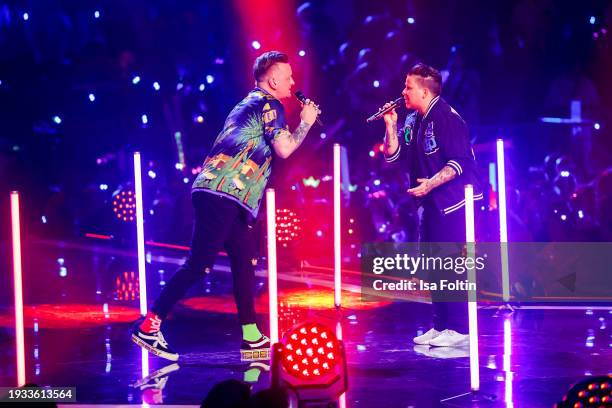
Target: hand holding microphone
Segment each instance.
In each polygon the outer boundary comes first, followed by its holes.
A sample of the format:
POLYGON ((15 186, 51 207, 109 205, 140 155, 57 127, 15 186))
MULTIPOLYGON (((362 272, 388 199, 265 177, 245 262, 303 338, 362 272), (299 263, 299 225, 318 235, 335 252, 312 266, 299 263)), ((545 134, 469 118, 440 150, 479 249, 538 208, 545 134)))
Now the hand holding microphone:
POLYGON ((387 103, 374 114, 368 118, 367 118, 366 122, 369 123, 379 119, 384 118, 386 124, 392 124, 397 122, 397 114, 395 109, 402 106, 401 103, 404 97, 401 97, 387 103))
POLYGON ((301 120, 307 123, 312 125, 316 121, 320 125, 322 125, 322 121, 318 117, 321 113, 319 106, 309 99, 305 97, 305 95, 299 90, 294 93, 296 97, 303 105, 300 115, 301 120))

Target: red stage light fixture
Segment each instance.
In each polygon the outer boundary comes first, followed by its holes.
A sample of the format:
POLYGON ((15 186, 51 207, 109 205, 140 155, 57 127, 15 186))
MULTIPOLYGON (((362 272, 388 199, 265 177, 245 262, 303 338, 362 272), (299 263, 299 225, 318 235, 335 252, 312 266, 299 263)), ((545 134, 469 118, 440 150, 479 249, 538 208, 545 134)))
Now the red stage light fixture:
POLYGON ((277 242, 281 244, 283 247, 287 247, 287 244, 291 241, 296 240, 299 236, 301 229, 301 221, 295 212, 288 209, 276 209, 276 226, 277 242))
POLYGON ((334 331, 318 323, 302 323, 289 330, 280 343, 274 345, 272 360, 273 372, 272 385, 279 387, 286 387, 294 392, 301 406, 305 406, 309 403, 318 403, 337 400, 348 388, 345 353, 342 341, 337 338, 334 331))
POLYGON ((606 376, 590 377, 579 383, 574 385, 563 398, 562 401, 554 405, 555 408, 597 407, 612 406, 612 375, 606 376))
POLYGON ((122 191, 114 195, 113 200, 113 211, 117 218, 125 222, 129 222, 134 221, 136 214, 136 203, 133 191, 127 190, 129 191, 122 191))

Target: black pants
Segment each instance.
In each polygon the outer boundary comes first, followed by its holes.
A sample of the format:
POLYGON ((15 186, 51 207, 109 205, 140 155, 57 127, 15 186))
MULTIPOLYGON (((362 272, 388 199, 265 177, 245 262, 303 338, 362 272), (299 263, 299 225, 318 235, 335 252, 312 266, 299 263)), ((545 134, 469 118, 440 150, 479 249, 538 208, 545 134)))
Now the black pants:
MULTIPOLYGON (((428 243, 465 243, 466 239, 465 218, 465 209, 463 208, 446 215, 441 213, 431 205, 425 205, 420 226, 420 241, 426 248, 428 243)), ((449 329, 465 334, 468 332, 467 291, 447 292, 432 291, 433 321, 435 329, 439 331, 449 329)), ((430 272, 430 280, 438 282, 442 279, 448 279, 452 281, 456 279, 463 280, 467 278, 466 274, 458 275, 453 272, 436 270, 430 272)), ((453 253, 437 254, 437 256, 449 256, 454 257, 461 256, 460 250, 453 253)), ((449 250, 445 244, 444 249, 449 250)))
POLYGON ((164 288, 151 310, 163 319, 167 316, 172 307, 184 296, 188 289, 212 269, 215 260, 219 251, 224 247, 228 254, 233 278, 233 290, 237 308, 240 324, 250 324, 256 322, 256 315, 254 305, 254 288, 255 284, 254 267, 256 263, 255 246, 249 212, 237 203, 229 199, 205 192, 196 192, 191 195, 195 213, 195 219, 191 249, 187 260, 176 272, 164 288))

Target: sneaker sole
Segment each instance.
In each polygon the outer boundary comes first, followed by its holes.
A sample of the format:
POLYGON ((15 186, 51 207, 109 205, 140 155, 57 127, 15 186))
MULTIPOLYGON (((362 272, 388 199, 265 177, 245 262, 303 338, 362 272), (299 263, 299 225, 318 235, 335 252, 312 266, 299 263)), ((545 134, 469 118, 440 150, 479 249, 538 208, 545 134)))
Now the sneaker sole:
POLYGON ((178 354, 173 354, 162 351, 154 348, 142 340, 137 336, 133 334, 132 337, 132 341, 139 346, 143 348, 149 352, 157 356, 167 359, 171 361, 176 361, 180 358, 178 354))
POLYGON ((259 349, 251 351, 252 350, 240 350, 241 357, 241 361, 253 361, 270 360, 270 348, 265 349, 259 349))
POLYGON ((432 347, 458 347, 468 345, 469 341, 469 339, 465 339, 457 342, 442 344, 432 344, 430 341, 429 345, 432 347))
POLYGON ((424 340, 414 340, 413 338, 413 342, 418 345, 429 345, 433 338, 432 339, 424 340))

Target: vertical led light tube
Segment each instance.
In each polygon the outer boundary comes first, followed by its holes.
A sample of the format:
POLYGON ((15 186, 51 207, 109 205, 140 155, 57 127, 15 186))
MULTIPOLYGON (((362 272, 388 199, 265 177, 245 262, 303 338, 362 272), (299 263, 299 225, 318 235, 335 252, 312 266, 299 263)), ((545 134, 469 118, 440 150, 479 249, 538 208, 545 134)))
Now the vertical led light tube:
POLYGON ((504 348, 503 365, 503 369, 505 373, 505 397, 506 407, 511 408, 513 407, 513 373, 511 367, 511 356, 512 352, 511 337, 511 321, 508 315, 504 320, 504 348))
POLYGON ((337 143, 333 145, 333 185, 334 207, 334 302, 336 307, 341 307, 341 220, 341 146, 337 143))
MULTIPOLYGON (((479 368, 478 333, 477 316, 477 302, 475 290, 468 290, 468 308, 469 330, 470 360, 470 383, 472 392, 478 392, 480 387, 479 368)), ((465 216, 466 236, 467 258, 475 259, 475 233, 474 210, 474 201, 473 186, 469 184, 465 186, 465 216)), ((476 276, 475 269, 472 267, 468 269, 468 280, 470 284, 476 283, 476 276)))
POLYGON ((266 189, 267 221, 267 241, 268 263, 268 279, 269 301, 270 340, 272 344, 278 343, 279 339, 278 316, 278 299, 277 276, 276 226, 275 189, 266 189))
POLYGON ((17 385, 20 387, 26 384, 25 361, 25 345, 24 326, 23 303, 22 274, 22 264, 20 226, 19 199, 19 192, 13 191, 10 196, 11 206, 12 238, 13 260, 14 301, 15 317, 16 349, 17 385))
POLYGON ((143 206, 142 185, 141 162, 140 152, 134 152, 134 180, 135 190, 136 212, 137 242, 138 271, 139 281, 140 312, 142 316, 145 316, 147 312, 147 301, 146 278, 145 248, 144 243, 144 225, 143 206))
POLYGON ((507 227, 507 211, 505 169, 505 160, 504 143, 503 139, 497 139, 496 145, 497 151, 498 198, 499 225, 500 233, 501 267, 502 271, 502 289, 503 301, 507 303, 510 299, 509 280, 508 240, 507 227))

